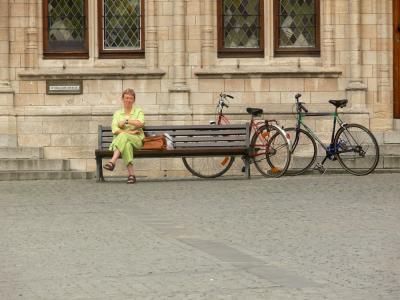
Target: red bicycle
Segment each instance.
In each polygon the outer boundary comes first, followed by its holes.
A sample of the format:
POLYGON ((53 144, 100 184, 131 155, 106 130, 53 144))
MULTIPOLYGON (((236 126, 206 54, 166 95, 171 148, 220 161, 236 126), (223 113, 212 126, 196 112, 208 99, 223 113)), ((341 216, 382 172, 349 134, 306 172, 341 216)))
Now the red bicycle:
MULTIPOLYGON (((278 125, 276 120, 256 120, 255 117, 261 117, 263 113, 263 109, 250 107, 246 110, 251 116, 250 124, 251 128, 251 135, 249 156, 251 163, 254 163, 258 171, 266 177, 279 177, 283 175, 289 167, 291 156, 291 150, 290 141, 285 131, 278 125)), ((234 163, 235 157, 231 156, 222 157, 216 156, 214 157, 183 157, 182 159, 185 166, 193 175, 203 178, 214 178, 222 175, 228 171, 234 163)), ((232 99, 235 97, 221 92, 216 109, 216 120, 209 123, 219 125, 230 124, 229 120, 223 113, 224 108, 229 108, 229 102, 228 98, 232 99)))

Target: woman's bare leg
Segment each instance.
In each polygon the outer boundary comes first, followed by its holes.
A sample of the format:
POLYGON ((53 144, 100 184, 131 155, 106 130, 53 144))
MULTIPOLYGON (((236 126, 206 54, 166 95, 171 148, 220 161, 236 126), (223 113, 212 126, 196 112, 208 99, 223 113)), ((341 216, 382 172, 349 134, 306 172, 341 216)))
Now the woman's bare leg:
POLYGON ((120 156, 121 152, 117 149, 115 149, 114 152, 112 159, 110 160, 115 166, 116 162, 120 156))
POLYGON ((132 163, 131 163, 127 165, 128 175, 129 176, 134 175, 134 168, 132 163))

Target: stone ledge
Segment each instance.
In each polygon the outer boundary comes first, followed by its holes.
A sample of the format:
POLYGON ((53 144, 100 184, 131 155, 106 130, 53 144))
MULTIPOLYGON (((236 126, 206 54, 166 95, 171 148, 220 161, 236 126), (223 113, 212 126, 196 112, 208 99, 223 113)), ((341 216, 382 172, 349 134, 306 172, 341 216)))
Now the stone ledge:
POLYGON ((109 68, 82 69, 78 69, 73 69, 61 70, 47 69, 43 69, 19 72, 18 75, 22 80, 38 80, 61 79, 72 79, 95 80, 103 80, 110 79, 108 80, 123 79, 159 79, 167 73, 161 69, 127 68, 123 69, 109 68))
POLYGON ((338 78, 343 73, 338 69, 334 68, 312 67, 303 67, 299 68, 291 67, 276 67, 268 66, 264 67, 252 66, 245 66, 240 68, 224 67, 220 67, 201 69, 195 69, 194 74, 201 78, 244 78, 242 77, 251 78, 338 78))

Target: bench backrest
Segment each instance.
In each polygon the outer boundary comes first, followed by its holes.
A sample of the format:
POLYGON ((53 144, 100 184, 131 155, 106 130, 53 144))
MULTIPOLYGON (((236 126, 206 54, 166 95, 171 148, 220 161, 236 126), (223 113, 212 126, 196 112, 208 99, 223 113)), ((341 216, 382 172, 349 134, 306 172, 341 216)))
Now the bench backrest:
MULTIPOLYGON (((249 144, 249 137, 250 133, 249 124, 240 124, 236 125, 179 125, 157 126, 147 126, 143 129, 146 135, 161 135, 164 133, 168 133, 173 138, 174 142, 175 148, 187 148, 210 147, 239 147, 248 148, 249 144)), ((110 126, 105 126, 99 125, 98 138, 98 149, 107 150, 112 141, 113 135, 110 126)))

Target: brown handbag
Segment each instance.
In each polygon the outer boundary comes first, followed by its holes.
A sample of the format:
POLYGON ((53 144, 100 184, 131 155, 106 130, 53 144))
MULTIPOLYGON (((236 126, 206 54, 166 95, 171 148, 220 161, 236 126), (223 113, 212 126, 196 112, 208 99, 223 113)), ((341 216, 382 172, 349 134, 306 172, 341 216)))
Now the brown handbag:
POLYGON ((143 143, 143 147, 140 149, 143 150, 165 150, 167 146, 166 140, 164 136, 162 135, 159 135, 155 136, 149 136, 144 138, 143 143))

